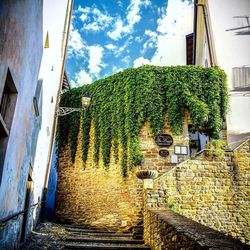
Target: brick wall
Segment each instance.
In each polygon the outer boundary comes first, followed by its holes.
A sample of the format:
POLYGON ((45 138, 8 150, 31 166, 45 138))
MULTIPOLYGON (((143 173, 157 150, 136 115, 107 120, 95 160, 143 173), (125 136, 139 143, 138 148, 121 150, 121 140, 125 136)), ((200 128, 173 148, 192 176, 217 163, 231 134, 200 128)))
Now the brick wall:
MULTIPOLYGON (((87 162, 84 166, 81 157, 81 140, 82 134, 80 130, 78 141, 78 148, 74 165, 70 160, 69 148, 65 146, 63 154, 59 155, 58 184, 56 199, 56 215, 61 221, 70 223, 81 224, 91 227, 119 230, 126 230, 140 223, 142 219, 142 201, 143 197, 142 190, 142 181, 135 177, 136 168, 133 172, 129 172, 128 178, 122 178, 120 163, 116 163, 112 153, 109 169, 104 168, 100 153, 100 163, 96 166, 93 161, 94 129, 92 125, 90 133, 90 142, 87 162)), ((173 136, 174 141, 174 145, 168 148, 170 155, 166 158, 162 158, 159 154, 160 148, 156 145, 155 140, 150 130, 148 123, 140 131, 140 144, 143 155, 143 161, 142 168, 150 168, 162 171, 171 168, 170 161, 174 146, 183 142, 188 146, 187 125, 184 125, 184 132, 183 136, 173 136)), ((163 132, 170 133, 169 127, 166 124, 163 132)))
POLYGON ((112 154, 110 167, 107 170, 103 165, 102 160, 99 161, 99 165, 96 166, 93 161, 93 140, 94 130, 91 125, 90 138, 90 142, 87 162, 84 166, 81 157, 81 131, 78 139, 79 143, 74 165, 71 162, 68 148, 65 148, 63 155, 59 155, 58 184, 56 199, 56 216, 62 221, 70 223, 85 225, 89 227, 118 230, 126 230, 135 225, 141 220, 142 214, 142 194, 141 192, 142 182, 136 178, 134 173, 129 173, 128 177, 124 179, 121 173, 121 169, 120 165, 115 163, 115 160, 112 154))
POLYGON ((155 182, 156 189, 162 189, 166 191, 167 195, 168 207, 177 212, 200 223, 239 238, 242 242, 250 243, 250 204, 249 200, 250 188, 250 176, 249 171, 250 149, 248 141, 236 150, 232 155, 233 160, 218 162, 199 160, 189 160, 177 166, 167 173, 158 178, 155 182))
POLYGON ((250 249, 250 247, 231 237, 225 235, 217 231, 202 225, 196 222, 175 213, 169 210, 165 210, 157 211, 153 210, 149 210, 145 213, 144 224, 144 235, 145 243, 155 250, 170 249, 168 250, 193 249, 219 249, 223 250, 226 249, 239 250, 250 249))
MULTIPOLYGON (((143 156, 142 168, 157 170, 159 173, 163 173, 169 170, 174 166, 171 162, 171 158, 174 153, 174 146, 179 145, 185 146, 189 147, 189 141, 188 126, 187 119, 184 119, 185 121, 183 125, 183 134, 178 136, 173 134, 170 129, 169 125, 166 121, 163 128, 162 133, 171 135, 173 138, 173 144, 169 147, 160 147, 156 144, 155 139, 150 130, 149 124, 147 123, 143 126, 140 132, 139 138, 140 140, 140 144, 143 156), (163 157, 159 155, 159 151, 163 149, 168 150, 170 155, 167 157, 163 157)), ((178 162, 182 162, 189 157, 185 155, 178 155, 178 162)))

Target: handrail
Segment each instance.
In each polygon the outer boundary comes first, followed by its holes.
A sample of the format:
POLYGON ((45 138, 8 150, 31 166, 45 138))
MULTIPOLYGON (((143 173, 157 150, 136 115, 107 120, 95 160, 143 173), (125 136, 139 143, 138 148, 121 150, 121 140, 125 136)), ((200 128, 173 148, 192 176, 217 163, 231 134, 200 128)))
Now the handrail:
MULTIPOLYGON (((249 141, 250 141, 250 137, 249 136, 247 137, 242 141, 241 142, 238 146, 233 149, 233 152, 237 151, 241 146, 249 141)), ((239 142, 241 141, 236 141, 239 142)), ((236 143, 236 142, 235 141, 235 143, 236 143)))
POLYGON ((6 218, 0 220, 0 227, 3 227, 7 225, 5 224, 11 220, 16 219, 16 217, 20 216, 19 215, 23 214, 29 210, 30 209, 32 209, 37 206, 41 204, 42 204, 41 200, 40 202, 38 202, 32 205, 27 209, 25 209, 19 212, 17 212, 11 215, 6 217, 6 218))

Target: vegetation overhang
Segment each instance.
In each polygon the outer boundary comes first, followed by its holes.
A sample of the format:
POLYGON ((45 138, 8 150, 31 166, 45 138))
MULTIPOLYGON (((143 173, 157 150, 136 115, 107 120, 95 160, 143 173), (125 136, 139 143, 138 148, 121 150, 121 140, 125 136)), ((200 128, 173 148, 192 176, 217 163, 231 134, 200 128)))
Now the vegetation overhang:
POLYGON ((62 94, 60 106, 80 108, 82 95, 87 93, 91 95, 91 105, 81 112, 76 112, 59 118, 59 124, 57 136, 59 153, 65 144, 69 144, 71 152, 72 161, 74 161, 77 145, 78 134, 80 127, 80 121, 82 117, 82 156, 83 162, 86 162, 88 156, 89 134, 91 122, 93 123, 94 129, 94 161, 98 163, 100 148, 105 167, 109 165, 111 146, 113 144, 116 157, 118 161, 118 145, 121 145, 122 153, 122 159, 120 159, 123 175, 126 175, 127 169, 140 164, 142 157, 140 150, 138 136, 140 129, 147 120, 149 122, 152 132, 155 136, 162 130, 165 117, 167 117, 173 134, 182 134, 184 112, 188 109, 192 123, 193 129, 198 131, 205 127, 211 138, 217 138, 226 115, 228 100, 226 77, 224 71, 217 67, 209 68, 204 68, 197 66, 177 66, 169 67, 147 66, 143 66, 139 68, 130 68, 109 77, 97 81, 92 84, 72 89, 62 94))

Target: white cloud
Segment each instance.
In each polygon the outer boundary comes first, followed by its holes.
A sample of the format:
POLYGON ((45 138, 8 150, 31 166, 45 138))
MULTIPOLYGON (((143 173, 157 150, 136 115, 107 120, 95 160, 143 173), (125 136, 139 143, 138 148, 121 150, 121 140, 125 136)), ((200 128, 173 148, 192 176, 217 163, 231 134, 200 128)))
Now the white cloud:
POLYGON ((156 32, 149 30, 145 30, 145 36, 148 37, 148 38, 145 43, 144 42, 143 49, 141 51, 142 54, 145 53, 148 48, 153 48, 157 46, 157 42, 158 34, 156 32))
POLYGON ((88 66, 89 72, 90 74, 95 76, 96 77, 98 76, 102 68, 102 67, 106 66, 102 63, 103 54, 104 48, 99 45, 88 46, 89 54, 89 62, 88 66))
POLYGON ((187 0, 169 0, 167 8, 164 14, 157 21, 158 25, 157 30, 160 34, 157 38, 156 43, 157 47, 156 52, 150 61, 155 65, 186 65, 185 40, 185 36, 193 31, 193 20, 192 22, 193 14, 193 5, 187 0))
POLYGON ((151 38, 156 38, 157 37, 157 33, 153 31, 149 30, 145 30, 145 35, 149 36, 151 38))
POLYGON ((119 68, 116 66, 115 65, 112 69, 112 73, 114 74, 120 72, 124 70, 123 68, 119 68))
POLYGON ((142 42, 143 38, 142 36, 136 36, 134 40, 137 42, 142 42))
POLYGON ((135 60, 134 61, 133 67, 135 67, 136 68, 141 66, 150 64, 150 60, 147 59, 143 57, 140 57, 135 60))
POLYGON ((128 29, 128 32, 132 32, 130 31, 132 30, 134 25, 138 22, 139 22, 141 18, 140 13, 140 8, 143 6, 147 7, 148 6, 151 4, 149 0, 131 0, 130 4, 127 9, 128 10, 127 19, 128 24, 126 28, 128 29))
POLYGON ((113 17, 111 17, 108 13, 104 12, 102 12, 97 8, 94 5, 92 8, 88 7, 83 8, 81 7, 78 8, 78 12, 83 14, 80 17, 81 22, 82 20, 83 26, 81 30, 88 31, 97 32, 105 29, 111 25, 113 21, 113 17))
POLYGON ((129 52, 129 50, 127 48, 131 43, 132 42, 130 38, 128 39, 127 39, 123 46, 121 46, 114 51, 114 52, 115 57, 119 57, 125 50, 128 54, 129 52))
POLYGON ((98 22, 92 22, 83 26, 85 27, 82 29, 86 30, 96 32, 101 30, 102 28, 99 24, 98 22))
POLYGON ((120 8, 124 7, 123 6, 123 2, 120 0, 118 0, 117 3, 120 8))
POLYGON ((81 5, 79 5, 77 10, 74 12, 79 13, 83 13, 84 11, 84 7, 83 9, 81 5))
POLYGON ((121 37, 123 30, 124 29, 122 20, 120 18, 118 19, 117 19, 114 25, 114 27, 115 27, 113 31, 108 31, 107 34, 110 38, 114 40, 118 40, 120 37, 121 39, 121 37))
POLYGON ((104 46, 107 48, 107 49, 112 51, 116 49, 117 47, 115 45, 111 44, 108 44, 104 46))
POLYGON ((84 13, 78 18, 80 18, 82 22, 84 22, 88 19, 88 15, 85 13, 84 13))
POLYGON ((129 64, 130 60, 131 60, 130 56, 127 56, 122 59, 121 60, 123 63, 128 64, 129 64))
POLYGON ((140 21, 141 17, 140 13, 141 7, 146 7, 150 5, 152 3, 148 0, 131 0, 130 3, 130 4, 127 9, 128 13, 127 11, 126 21, 124 22, 122 21, 120 17, 116 20, 113 30, 108 32, 107 34, 111 39, 116 40, 120 39, 124 34, 131 34, 134 29, 134 25, 140 21))
POLYGON ((92 78, 87 72, 82 69, 83 70, 81 70, 77 73, 75 75, 75 85, 80 86, 87 84, 88 84, 92 83, 93 79, 92 78))
POLYGON ((86 45, 79 32, 79 30, 75 29, 74 29, 73 25, 71 25, 71 29, 69 37, 68 48, 68 56, 71 57, 74 55, 78 57, 82 57, 85 55, 86 49, 86 45))

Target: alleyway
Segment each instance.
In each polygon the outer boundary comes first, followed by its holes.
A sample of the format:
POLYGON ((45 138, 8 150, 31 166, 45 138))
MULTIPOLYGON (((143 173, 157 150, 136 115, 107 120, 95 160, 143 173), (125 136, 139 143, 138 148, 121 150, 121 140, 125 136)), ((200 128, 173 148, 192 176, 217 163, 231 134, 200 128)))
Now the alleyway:
POLYGON ((21 247, 22 250, 47 249, 131 249, 129 250, 138 249, 151 249, 143 244, 143 240, 139 239, 132 239, 132 234, 128 233, 118 233, 107 231, 88 230, 81 227, 73 226, 69 226, 48 222, 39 224, 37 228, 32 232, 31 237, 27 240, 26 244, 21 247))
POLYGON ((42 223, 38 225, 36 229, 32 232, 30 237, 25 244, 20 248, 24 250, 31 249, 63 249, 64 242, 66 238, 69 234, 65 228, 65 227, 59 224, 48 222, 46 223, 42 223))

